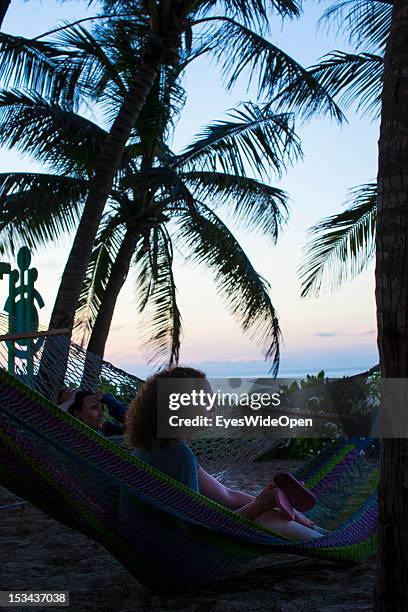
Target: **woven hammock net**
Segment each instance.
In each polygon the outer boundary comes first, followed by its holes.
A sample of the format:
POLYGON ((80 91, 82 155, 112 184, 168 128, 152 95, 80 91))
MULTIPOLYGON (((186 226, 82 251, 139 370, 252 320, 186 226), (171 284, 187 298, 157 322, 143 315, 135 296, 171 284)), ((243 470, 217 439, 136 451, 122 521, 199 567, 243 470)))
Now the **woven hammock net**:
POLYGON ((306 542, 288 540, 245 519, 155 470, 124 451, 32 391, 2 370, 0 374, 0 482, 16 494, 27 499, 58 520, 81 531, 102 544, 140 581, 154 589, 175 589, 206 584, 261 555, 279 552, 355 561, 370 557, 376 550, 377 511, 376 488, 378 479, 376 446, 373 440, 336 440, 295 474, 317 495, 319 502, 310 513, 311 519, 331 532, 321 538, 306 542))
MULTIPOLYGON (((356 561, 370 557, 376 551, 378 460, 378 445, 374 439, 335 440, 296 472, 320 501, 309 513, 310 518, 330 533, 307 543, 289 540, 272 531, 263 529, 145 464, 45 399, 50 392, 44 380, 40 381, 41 353, 48 342, 52 342, 52 356, 58 369, 64 346, 70 350, 65 382, 71 385, 86 385, 82 377, 85 361, 89 356, 82 348, 61 337, 50 337, 43 342, 31 368, 27 368, 18 343, 15 363, 11 364, 4 342, 0 342, 0 413, 0 483, 56 519, 98 541, 122 563, 137 579, 154 590, 170 591, 207 584, 257 557, 274 552, 356 561), (6 372, 12 365, 13 377, 6 372), (33 392, 30 385, 43 394, 33 392)), ((214 466, 212 472, 224 476, 261 452, 260 443, 271 448, 277 440, 221 440, 217 446, 206 446, 205 440, 195 450, 201 463, 214 466)), ((141 380, 106 363, 95 363, 95 368, 101 367, 100 383, 114 385, 118 392, 128 390, 131 397, 140 384, 141 380)))
MULTIPOLYGON (((51 345, 54 367, 63 361, 68 348, 68 358, 65 374, 64 385, 75 388, 95 388, 95 380, 99 380, 97 387, 113 394, 125 404, 132 400, 144 380, 119 368, 89 352, 79 345, 69 340, 66 335, 41 337, 29 340, 7 341, 0 342, 0 366, 18 377, 50 400, 55 401, 56 392, 52 385, 52 371, 48 379, 38 376, 42 356, 47 345, 51 345), (27 349, 33 352, 33 368, 27 368, 27 349), (12 369, 9 363, 10 347, 15 349, 15 358, 12 369), (87 364, 87 375, 84 375, 85 360, 87 364)), ((255 439, 212 438, 192 441, 191 445, 201 465, 222 482, 243 465, 253 461, 275 447, 285 444, 285 440, 271 436, 271 438, 255 439)), ((0 313, 0 334, 5 335, 16 326, 10 323, 8 313, 0 313)), ((116 443, 121 445, 124 441, 115 436, 116 443)), ((39 326, 35 331, 46 331, 45 327, 39 326)))

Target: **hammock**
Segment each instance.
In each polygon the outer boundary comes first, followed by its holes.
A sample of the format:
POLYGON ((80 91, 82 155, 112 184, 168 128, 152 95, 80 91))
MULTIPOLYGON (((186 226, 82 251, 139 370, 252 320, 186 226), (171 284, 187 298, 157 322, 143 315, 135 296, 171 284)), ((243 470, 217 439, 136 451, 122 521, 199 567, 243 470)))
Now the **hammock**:
POLYGON ((373 440, 335 441, 296 473, 319 497, 319 502, 308 515, 323 527, 334 531, 328 535, 306 543, 297 542, 260 527, 186 487, 136 458, 61 410, 39 393, 4 371, 0 371, 0 483, 17 495, 25 498, 56 519, 80 531, 100 543, 141 582, 157 591, 165 592, 204 585, 247 563, 251 559, 275 552, 280 552, 332 559, 357 561, 371 556, 376 549, 377 505, 377 443, 373 440))
MULTIPOLYGON (((16 358, 14 370, 16 375, 49 399, 55 400, 55 389, 51 388, 52 372, 49 380, 37 376, 44 350, 48 344, 53 356, 53 363, 58 364, 63 358, 68 343, 68 360, 65 376, 65 385, 78 388, 95 387, 94 379, 99 379, 99 387, 111 392, 125 403, 129 403, 134 397, 143 380, 138 377, 123 370, 87 351, 82 347, 63 336, 45 338, 41 339, 41 347, 34 357, 33 377, 28 376, 25 360, 16 358), (89 377, 91 382, 83 375, 85 362, 87 363, 89 377)), ((203 467, 222 482, 243 465, 254 460, 271 449, 282 444, 282 439, 272 437, 267 439, 216 439, 197 440, 192 443, 193 449, 203 467)), ((7 370, 8 360, 8 351, 5 343, 0 343, 0 366, 7 370)), ((5 313, 0 313, 0 334, 6 334, 10 326, 9 316, 5 313)), ((40 326, 37 331, 45 331, 46 327, 40 326)), ((19 349, 19 342, 14 343, 19 349)))

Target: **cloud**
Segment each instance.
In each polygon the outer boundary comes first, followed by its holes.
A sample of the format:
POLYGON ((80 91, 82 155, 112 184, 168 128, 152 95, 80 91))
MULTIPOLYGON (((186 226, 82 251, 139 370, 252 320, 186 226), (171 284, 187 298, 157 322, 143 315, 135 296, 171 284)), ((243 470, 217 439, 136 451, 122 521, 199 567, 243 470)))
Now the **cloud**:
POLYGON ((371 330, 367 330, 360 332, 359 332, 354 335, 359 336, 370 336, 375 334, 376 332, 376 330, 372 329, 371 330))
POLYGON ((340 335, 344 336, 355 337, 362 337, 371 336, 375 334, 377 330, 371 329, 367 330, 361 331, 356 331, 340 334, 333 332, 316 332, 311 335, 323 338, 330 338, 339 337, 340 335))
POLYGON ((315 336, 325 338, 329 338, 336 337, 338 334, 334 332, 316 332, 312 334, 315 336))

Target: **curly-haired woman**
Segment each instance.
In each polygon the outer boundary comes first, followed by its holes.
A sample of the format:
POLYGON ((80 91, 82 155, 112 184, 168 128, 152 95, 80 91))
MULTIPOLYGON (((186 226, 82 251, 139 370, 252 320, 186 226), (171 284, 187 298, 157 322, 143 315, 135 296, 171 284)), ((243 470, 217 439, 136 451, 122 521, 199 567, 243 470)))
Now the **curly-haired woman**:
POLYGON ((149 378, 139 391, 129 407, 126 419, 125 440, 135 456, 205 496, 231 509, 262 526, 269 528, 286 536, 303 541, 321 537, 321 533, 314 529, 314 523, 295 510, 295 520, 287 520, 276 510, 275 483, 271 482, 256 496, 228 488, 205 471, 199 464, 193 452, 185 442, 181 440, 164 438, 158 439, 156 435, 157 425, 158 382, 163 379, 196 379, 199 386, 210 386, 204 373, 193 368, 179 366, 160 371, 149 378))

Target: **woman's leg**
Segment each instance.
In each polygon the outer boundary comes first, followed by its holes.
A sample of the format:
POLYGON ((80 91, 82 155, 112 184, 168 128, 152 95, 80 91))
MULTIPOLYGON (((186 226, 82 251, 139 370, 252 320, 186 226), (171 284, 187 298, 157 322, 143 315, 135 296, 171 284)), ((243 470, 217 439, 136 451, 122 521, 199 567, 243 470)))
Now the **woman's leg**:
POLYGON ((295 521, 289 521, 281 516, 276 510, 267 510, 256 517, 253 522, 267 528, 269 528, 285 536, 302 541, 307 541, 322 537, 320 533, 295 521))

